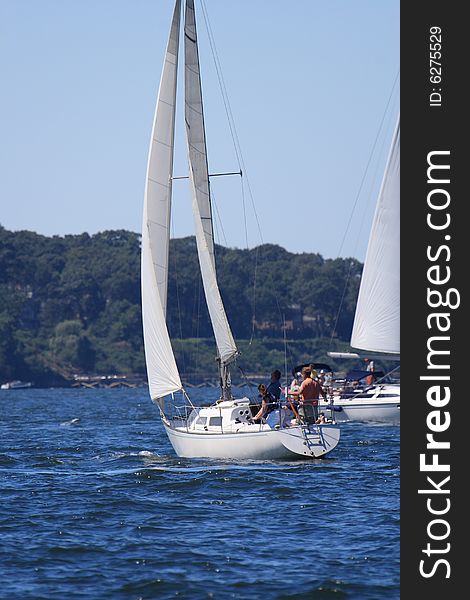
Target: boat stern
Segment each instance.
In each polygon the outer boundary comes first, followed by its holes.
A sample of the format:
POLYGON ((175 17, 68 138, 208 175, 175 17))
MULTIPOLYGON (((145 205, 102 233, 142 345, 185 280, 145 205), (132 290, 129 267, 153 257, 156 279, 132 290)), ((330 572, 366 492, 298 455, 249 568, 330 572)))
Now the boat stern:
POLYGON ((340 428, 338 424, 333 424, 316 425, 296 427, 289 429, 280 430, 281 438, 281 442, 285 448, 294 454, 311 458, 321 458, 335 448, 339 442, 340 436, 340 428))

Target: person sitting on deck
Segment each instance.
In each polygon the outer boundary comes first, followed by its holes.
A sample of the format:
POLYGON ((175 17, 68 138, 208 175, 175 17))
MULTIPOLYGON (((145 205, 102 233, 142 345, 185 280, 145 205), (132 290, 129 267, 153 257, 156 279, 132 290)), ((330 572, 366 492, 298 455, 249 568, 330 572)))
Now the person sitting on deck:
POLYGON ((259 410, 253 417, 254 420, 258 422, 262 419, 265 419, 269 413, 273 411, 278 403, 279 403, 282 389, 280 383, 281 373, 278 369, 271 373, 271 381, 267 387, 263 384, 258 385, 259 397, 261 400, 261 406, 258 405, 259 410))
POLYGON ((261 401, 261 405, 257 413, 253 417, 253 422, 262 422, 262 420, 266 418, 267 414, 269 413, 272 406, 272 398, 268 392, 265 384, 261 384, 257 387, 259 392, 258 397, 261 401))

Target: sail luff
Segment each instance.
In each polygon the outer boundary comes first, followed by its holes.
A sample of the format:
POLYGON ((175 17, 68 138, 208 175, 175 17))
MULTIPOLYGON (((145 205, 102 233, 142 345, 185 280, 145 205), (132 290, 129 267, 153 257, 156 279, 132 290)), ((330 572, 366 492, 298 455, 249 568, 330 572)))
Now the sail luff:
POLYGON ((394 353, 400 353, 400 176, 400 119, 398 118, 378 198, 367 250, 358 298, 351 340, 352 347, 370 351, 394 353))
POLYGON ((229 325, 218 286, 215 262, 212 214, 211 207, 206 142, 204 122, 202 92, 197 41, 197 33, 193 0, 186 0, 185 25, 185 116, 188 149, 189 171, 193 201, 192 203, 199 260, 206 300, 220 359, 225 365, 238 353, 229 325))
POLYGON ((182 386, 166 324, 166 313, 168 278, 168 263, 172 190, 171 179, 173 167, 176 96, 181 0, 176 0, 157 101, 149 151, 143 213, 141 267, 142 311, 145 353, 150 394, 153 400, 182 389, 182 386))
POLYGON ((148 158, 145 195, 146 222, 149 229, 149 236, 160 299, 166 316, 168 278, 168 266, 172 189, 172 183, 176 102, 179 38, 181 6, 181 0, 176 0, 156 105, 148 158))

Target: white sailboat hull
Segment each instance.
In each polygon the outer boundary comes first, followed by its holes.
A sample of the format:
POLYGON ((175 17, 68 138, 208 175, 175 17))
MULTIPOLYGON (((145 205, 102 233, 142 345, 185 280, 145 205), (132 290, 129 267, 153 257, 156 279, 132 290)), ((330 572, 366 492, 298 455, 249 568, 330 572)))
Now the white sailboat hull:
POLYGON ((306 427, 296 426, 284 429, 275 429, 251 432, 235 433, 207 433, 189 432, 184 428, 170 427, 167 423, 163 422, 168 437, 177 455, 181 457, 192 458, 202 457, 221 459, 255 459, 259 460, 284 459, 320 458, 335 448, 339 441, 340 435, 339 426, 335 424, 319 425, 311 425, 310 430, 306 427))
POLYGON ((345 400, 334 404, 342 409, 334 413, 335 418, 338 422, 353 421, 381 422, 385 423, 400 424, 400 405, 395 403, 375 402, 377 403, 356 402, 349 400, 345 400))
MULTIPOLYGON (((336 422, 354 421, 381 422, 395 424, 400 424, 400 385, 388 385, 374 386, 373 388, 355 397, 347 398, 335 398, 333 404, 334 410, 333 415, 336 422)), ((332 405, 321 400, 319 407, 328 414, 328 407, 332 405)))

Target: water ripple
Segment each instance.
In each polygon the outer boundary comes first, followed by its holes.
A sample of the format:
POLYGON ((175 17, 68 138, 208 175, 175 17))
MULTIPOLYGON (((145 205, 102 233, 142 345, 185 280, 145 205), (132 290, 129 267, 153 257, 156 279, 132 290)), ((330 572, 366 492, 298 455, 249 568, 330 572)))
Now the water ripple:
POLYGON ((296 600, 325 599, 371 600, 399 598, 399 427, 344 423, 340 445, 325 460, 275 461, 186 460, 175 456, 145 390, 126 390, 19 390, 4 422, 0 460, 0 559, 4 573, 2 593, 5 597, 40 600, 79 599, 121 600, 185 598, 192 600, 216 598, 296 600))

